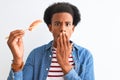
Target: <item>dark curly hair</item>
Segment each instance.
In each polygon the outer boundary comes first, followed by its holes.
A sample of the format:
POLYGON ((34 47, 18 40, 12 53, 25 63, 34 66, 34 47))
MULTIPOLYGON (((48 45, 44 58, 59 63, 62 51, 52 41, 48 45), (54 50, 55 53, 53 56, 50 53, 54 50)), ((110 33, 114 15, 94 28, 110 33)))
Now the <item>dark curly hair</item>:
POLYGON ((78 23, 79 21, 80 23, 81 17, 81 16, 78 9, 77 8, 77 7, 69 3, 65 2, 57 2, 59 3, 55 3, 51 5, 45 10, 44 15, 44 20, 47 25, 51 24, 51 19, 53 15, 53 14, 63 12, 67 12, 71 14, 73 18, 73 24, 75 27, 78 23))

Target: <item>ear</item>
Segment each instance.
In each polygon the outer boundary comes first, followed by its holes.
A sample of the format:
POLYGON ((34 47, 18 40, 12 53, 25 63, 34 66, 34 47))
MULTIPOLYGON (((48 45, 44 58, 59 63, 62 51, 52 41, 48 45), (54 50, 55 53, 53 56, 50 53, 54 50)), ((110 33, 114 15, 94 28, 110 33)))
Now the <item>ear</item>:
POLYGON ((48 26, 50 32, 52 32, 52 25, 50 23, 48 26))
POLYGON ((75 28, 74 24, 72 30, 74 33, 75 28))

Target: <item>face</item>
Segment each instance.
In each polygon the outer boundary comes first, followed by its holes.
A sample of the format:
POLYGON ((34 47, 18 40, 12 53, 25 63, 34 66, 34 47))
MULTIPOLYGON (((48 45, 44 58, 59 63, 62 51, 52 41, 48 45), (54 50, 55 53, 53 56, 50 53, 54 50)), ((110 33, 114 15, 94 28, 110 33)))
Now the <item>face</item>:
POLYGON ((71 14, 66 12, 62 12, 60 13, 55 13, 52 18, 51 21, 51 25, 50 23, 49 28, 50 32, 52 32, 54 39, 55 42, 56 40, 60 34, 61 33, 66 33, 66 34, 69 40, 71 36, 74 31, 73 18, 71 14))

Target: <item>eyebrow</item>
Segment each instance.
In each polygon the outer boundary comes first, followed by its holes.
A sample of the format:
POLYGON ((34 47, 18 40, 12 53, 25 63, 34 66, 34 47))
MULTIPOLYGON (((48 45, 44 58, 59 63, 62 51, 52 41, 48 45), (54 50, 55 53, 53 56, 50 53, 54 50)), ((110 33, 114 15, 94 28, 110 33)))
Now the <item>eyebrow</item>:
POLYGON ((60 23, 60 21, 56 21, 53 23, 60 23))
MULTIPOLYGON (((60 21, 56 21, 53 23, 62 23, 60 21)), ((73 23, 71 21, 67 21, 64 23, 73 23)))

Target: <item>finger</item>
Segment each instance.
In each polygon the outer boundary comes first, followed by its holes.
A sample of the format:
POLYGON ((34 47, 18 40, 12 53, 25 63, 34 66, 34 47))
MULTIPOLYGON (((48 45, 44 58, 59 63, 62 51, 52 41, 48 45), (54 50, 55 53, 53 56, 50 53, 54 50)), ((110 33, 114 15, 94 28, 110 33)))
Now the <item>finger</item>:
POLYGON ((9 36, 10 39, 19 34, 24 35, 24 31, 22 30, 14 30, 16 31, 12 31, 9 36))
POLYGON ((15 30, 11 32, 10 31, 10 36, 15 34, 20 33, 24 34, 24 31, 22 30, 15 30))
POLYGON ((21 38, 19 39, 18 40, 18 46, 23 46, 23 39, 21 38), (22 44, 21 45, 21 43, 22 43, 22 44))
POLYGON ((23 36, 21 35, 17 36, 13 37, 15 38, 9 39, 8 44, 10 46, 15 45, 13 44, 18 44, 19 45, 21 41, 20 38, 21 40, 23 36))
POLYGON ((12 42, 18 39, 18 38, 22 38, 24 35, 24 31, 18 30, 14 30, 16 31, 12 31, 10 34, 8 41, 9 42, 7 43, 12 42))
POLYGON ((66 47, 67 45, 69 49, 70 44, 67 34, 65 33, 66 45, 66 47))
POLYGON ((68 48, 67 43, 66 37, 64 32, 63 34, 63 44, 65 49, 67 49, 68 48))
POLYGON ((65 47, 63 45, 63 35, 64 34, 60 33, 60 48, 61 48, 65 47))
POLYGON ((10 35, 16 34, 17 33, 24 33, 24 31, 22 30, 15 30, 11 32, 10 31, 10 35))
POLYGON ((68 38, 67 34, 65 34, 66 42, 67 50, 69 50, 69 55, 71 53, 72 49, 72 42, 71 44, 68 38))
POLYGON ((9 41, 13 41, 15 39, 21 38, 25 35, 22 33, 14 33, 16 34, 11 34, 9 38, 9 41))

